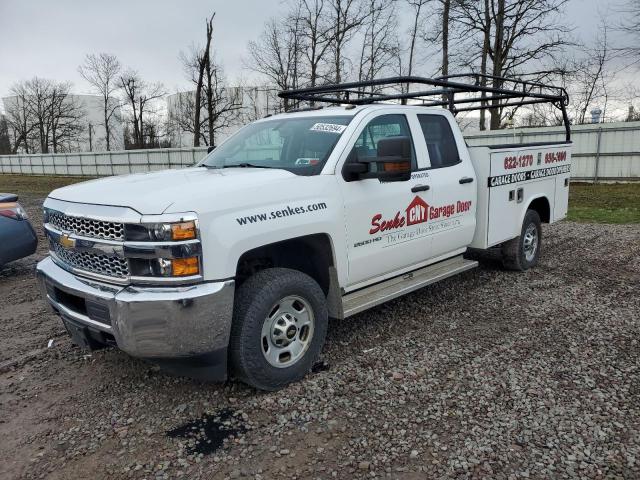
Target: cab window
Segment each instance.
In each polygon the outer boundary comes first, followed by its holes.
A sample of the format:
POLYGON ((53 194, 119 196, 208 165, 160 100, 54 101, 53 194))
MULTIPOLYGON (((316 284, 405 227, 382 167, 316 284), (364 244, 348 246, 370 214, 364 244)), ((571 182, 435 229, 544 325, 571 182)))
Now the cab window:
MULTIPOLYGON (((369 122, 365 127, 356 141, 354 146, 355 158, 375 157, 377 154, 377 145, 380 139, 397 136, 406 136, 412 139, 408 123, 405 116, 401 114, 389 114, 377 117, 369 122)), ((417 170, 417 165, 413 143, 411 141, 412 170, 417 170)))
POLYGON ((425 140, 431 164, 431 168, 439 168, 451 166, 459 163, 460 159, 455 139, 448 120, 443 115, 427 115, 419 114, 418 118, 425 140))

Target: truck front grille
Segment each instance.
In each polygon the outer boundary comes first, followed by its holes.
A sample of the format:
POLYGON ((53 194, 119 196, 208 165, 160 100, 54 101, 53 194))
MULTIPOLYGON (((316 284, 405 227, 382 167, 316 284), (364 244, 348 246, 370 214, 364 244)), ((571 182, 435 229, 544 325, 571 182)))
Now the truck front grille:
POLYGON ((110 240, 120 241, 124 241, 124 223, 109 222, 80 217, 71 216, 52 210, 48 211, 48 222, 55 227, 64 232, 74 233, 81 236, 110 240))
POLYGON ((113 277, 124 278, 128 277, 130 273, 127 259, 123 258, 78 251, 68 250, 56 243, 52 242, 52 249, 56 256, 63 262, 71 267, 90 272, 113 277))

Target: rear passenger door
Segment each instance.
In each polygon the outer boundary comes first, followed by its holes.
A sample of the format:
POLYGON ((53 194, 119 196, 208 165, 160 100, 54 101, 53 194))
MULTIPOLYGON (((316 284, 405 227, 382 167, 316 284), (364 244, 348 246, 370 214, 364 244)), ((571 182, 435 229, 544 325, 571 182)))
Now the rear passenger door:
POLYGON ((432 254, 434 258, 466 248, 471 242, 474 236, 476 221, 477 183, 474 169, 460 131, 456 128, 455 133, 446 114, 431 113, 417 115, 426 146, 430 163, 429 176, 432 193, 432 203, 429 209, 429 224, 433 235, 432 254))

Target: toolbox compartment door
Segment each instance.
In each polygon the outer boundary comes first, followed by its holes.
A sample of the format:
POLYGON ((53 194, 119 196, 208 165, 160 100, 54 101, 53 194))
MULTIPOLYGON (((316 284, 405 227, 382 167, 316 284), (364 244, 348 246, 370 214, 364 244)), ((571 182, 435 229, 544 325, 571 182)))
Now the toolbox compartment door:
POLYGON ((538 198, 545 197, 549 203, 549 222, 566 217, 568 198, 568 182, 570 166, 570 145, 560 144, 550 144, 548 145, 522 146, 509 149, 492 150, 490 154, 490 172, 487 184, 489 191, 487 246, 493 246, 517 237, 520 233, 523 218, 531 202, 538 198))

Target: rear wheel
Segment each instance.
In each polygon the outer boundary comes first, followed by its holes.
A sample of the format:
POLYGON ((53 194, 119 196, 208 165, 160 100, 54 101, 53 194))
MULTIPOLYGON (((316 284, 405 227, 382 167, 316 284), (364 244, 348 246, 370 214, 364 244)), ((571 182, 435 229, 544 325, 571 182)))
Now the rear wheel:
POLYGON ((328 322, 328 316, 325 296, 319 285, 309 276, 299 271, 282 268, 272 268, 258 272, 243 283, 237 290, 230 343, 230 359, 233 372, 239 379, 256 388, 264 390, 276 390, 302 378, 309 372, 323 346, 328 322))
POLYGON ((528 210, 524 219, 520 235, 502 245, 502 249, 503 265, 509 269, 519 271, 524 271, 537 265, 540 255, 542 236, 541 222, 539 214, 534 210, 528 210))

